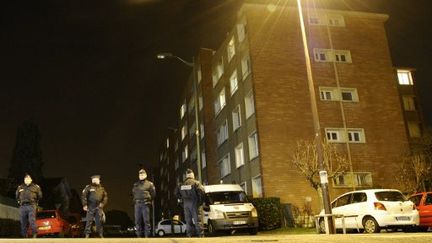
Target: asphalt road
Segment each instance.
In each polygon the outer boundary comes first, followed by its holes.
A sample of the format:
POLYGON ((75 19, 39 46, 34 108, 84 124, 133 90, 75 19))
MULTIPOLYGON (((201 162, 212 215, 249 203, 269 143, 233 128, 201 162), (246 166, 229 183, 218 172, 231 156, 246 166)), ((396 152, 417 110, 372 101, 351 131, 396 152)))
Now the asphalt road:
POLYGON ((323 243, 341 243, 345 242, 352 243, 385 243, 389 242, 394 243, 432 243, 432 232, 428 233, 396 233, 370 234, 353 234, 341 235, 343 234, 331 235, 308 234, 302 235, 291 235, 239 236, 213 237, 205 238, 151 238, 147 239, 131 238, 107 238, 101 239, 97 238, 85 239, 81 238, 71 239, 53 239, 49 238, 31 239, 0 239, 0 242, 5 243, 37 242, 50 243, 65 243, 70 242, 74 243, 83 242, 89 243, 98 242, 116 243, 125 242, 136 243, 140 242, 161 243, 190 243, 194 242, 211 243, 254 243, 279 242, 302 243, 312 243, 316 242, 323 243))

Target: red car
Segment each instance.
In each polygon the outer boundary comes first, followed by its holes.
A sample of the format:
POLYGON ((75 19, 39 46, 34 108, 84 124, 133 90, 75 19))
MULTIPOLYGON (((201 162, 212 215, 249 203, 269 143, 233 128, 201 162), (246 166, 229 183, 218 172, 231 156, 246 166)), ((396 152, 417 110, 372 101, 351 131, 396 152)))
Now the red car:
POLYGON ((409 199, 410 200, 416 205, 417 209, 419 212, 420 220, 419 229, 422 231, 427 231, 429 227, 432 227, 432 192, 420 192, 422 193, 417 193, 410 196, 409 199))
POLYGON ((70 236, 71 232, 71 225, 63 218, 58 210, 45 210, 37 212, 36 217, 36 224, 38 228, 38 232, 37 237, 51 236, 57 236, 59 237, 70 236))

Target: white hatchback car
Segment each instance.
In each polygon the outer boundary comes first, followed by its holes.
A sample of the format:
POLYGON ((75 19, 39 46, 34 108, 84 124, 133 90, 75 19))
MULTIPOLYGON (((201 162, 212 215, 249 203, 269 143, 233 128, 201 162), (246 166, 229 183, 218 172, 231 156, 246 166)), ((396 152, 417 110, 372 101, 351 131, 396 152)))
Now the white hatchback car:
POLYGON ((167 219, 165 219, 158 222, 155 232, 158 236, 163 236, 169 234, 185 234, 186 232, 186 225, 184 222, 175 220, 167 219))
MULTIPOLYGON (((406 198, 400 191, 392 189, 370 189, 366 190, 353 191, 343 194, 335 199, 332 203, 332 214, 345 215, 345 225, 346 229, 355 229, 369 233, 377 233, 383 228, 394 228, 409 229, 419 224, 419 214, 414 204, 406 198)), ((336 229, 342 229, 342 218, 335 218, 335 225, 336 229)), ((319 222, 320 230, 325 233, 324 219, 320 217, 319 222)), ((320 215, 324 215, 324 211, 321 211, 320 215)))

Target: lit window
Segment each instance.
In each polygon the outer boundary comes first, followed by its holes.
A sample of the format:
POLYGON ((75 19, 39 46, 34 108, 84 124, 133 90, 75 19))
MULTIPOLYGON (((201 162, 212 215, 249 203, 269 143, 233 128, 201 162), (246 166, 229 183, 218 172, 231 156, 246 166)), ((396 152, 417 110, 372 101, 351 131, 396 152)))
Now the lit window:
POLYGON ((215 104, 215 115, 219 114, 220 111, 225 107, 226 103, 226 101, 225 88, 223 88, 219 94, 217 100, 216 99, 214 106, 215 104))
POLYGON ((245 108, 246 118, 248 118, 253 114, 255 113, 254 100, 253 94, 251 90, 245 97, 245 108))
POLYGON ((205 152, 202 152, 201 155, 201 161, 202 169, 206 168, 206 156, 205 152))
POLYGON ((403 96, 402 98, 403 102, 403 106, 405 111, 414 111, 416 110, 416 106, 415 99, 413 96, 403 96))
POLYGON ((234 71, 231 76, 230 79, 230 87, 231 95, 233 95, 238 89, 238 82, 237 71, 234 71))
POLYGON ((413 85, 412 75, 410 71, 406 70, 397 70, 398 80, 400 85, 413 85))
POLYGON ((334 177, 333 179, 333 183, 335 187, 350 187, 354 186, 359 187, 369 187, 373 186, 372 179, 372 173, 368 172, 354 172, 352 173, 348 173, 340 174, 334 177))
POLYGON ((357 102, 359 101, 358 96, 357 89, 353 88, 340 88, 340 93, 341 99, 342 101, 351 102, 357 102))
POLYGON ((213 73, 212 77, 213 81, 213 87, 215 87, 219 80, 222 76, 224 71, 224 65, 223 58, 221 57, 214 68, 213 69, 213 73))
POLYGON ((220 170, 221 179, 230 174, 231 172, 231 168, 230 157, 228 153, 223 159, 219 162, 220 170))
POLYGON ((343 142, 343 139, 341 135, 340 129, 326 129, 326 137, 328 142, 343 142))
POLYGON ((236 166, 237 168, 243 165, 244 165, 244 156, 243 143, 240 143, 235 149, 235 158, 236 166))
POLYGON ((180 110, 180 118, 182 119, 184 116, 186 112, 186 106, 185 102, 184 102, 181 107, 180 110))
POLYGON ((341 100, 345 102, 358 102, 359 100, 358 96, 357 89, 353 88, 340 88, 340 92, 339 92, 337 87, 319 87, 320 93, 320 99, 324 101, 337 101, 341 100))
POLYGON ((251 72, 251 64, 250 57, 248 54, 243 57, 241 62, 242 74, 242 79, 245 80, 251 72))
POLYGON ((202 94, 200 94, 199 98, 198 102, 199 100, 199 110, 202 110, 203 108, 203 99, 202 94))
POLYGON ((188 106, 189 113, 193 112, 194 111, 195 103, 195 97, 191 97, 189 101, 188 106))
POLYGON ((252 179, 252 196, 255 198, 259 198, 263 196, 262 189, 262 187, 261 176, 257 176, 253 178, 252 179))
POLYGON ((235 54, 235 46, 234 37, 232 38, 231 39, 228 44, 227 51, 228 62, 230 62, 234 56, 235 54))
POLYGON ((417 138, 421 137, 421 131, 420 124, 416 122, 407 122, 408 129, 409 135, 412 138, 417 138))
POLYGON ((365 141, 364 130, 362 129, 349 129, 347 130, 348 136, 348 141, 351 143, 364 143, 365 141))
POLYGON ((240 105, 239 105, 233 110, 232 115, 233 131, 235 131, 239 128, 241 127, 241 114, 240 105))
POLYGON ((187 134, 187 129, 186 125, 184 125, 181 130, 181 136, 182 140, 184 140, 187 134))
POLYGON ((222 143, 224 143, 228 138, 228 127, 226 119, 222 125, 221 125, 217 131, 217 143, 219 147, 222 143))
POLYGON ((166 147, 169 148, 170 146, 170 142, 169 138, 167 138, 166 143, 166 147))
POLYGON ((243 23, 239 23, 241 24, 237 24, 237 34, 239 42, 243 42, 243 41, 245 38, 246 33, 245 24, 243 23))
POLYGON ((201 65, 198 65, 197 68, 197 82, 199 85, 200 81, 201 83, 202 77, 201 65))
POLYGON ((351 63, 351 56, 350 51, 346 50, 334 50, 334 58, 335 62, 342 63, 351 63))
POLYGON ((203 139, 205 135, 204 130, 205 132, 204 128, 204 124, 201 123, 200 126, 200 135, 201 139, 203 139))
POLYGON ((249 147, 249 152, 250 160, 252 160, 257 157, 258 157, 259 153, 258 142, 258 136, 256 132, 255 132, 250 135, 249 135, 248 139, 249 147))
POLYGON ((353 143, 366 143, 366 140, 365 136, 364 129, 360 128, 348 128, 346 129, 347 133, 345 135, 345 129, 343 128, 326 128, 325 130, 327 142, 332 143, 342 143, 346 142, 353 143))
POLYGON ((184 162, 188 159, 189 155, 188 150, 188 145, 185 145, 185 146, 182 152, 182 161, 184 162))
POLYGON ((348 63, 352 63, 351 55, 349 50, 341 50, 323 49, 315 48, 313 49, 314 55, 314 60, 317 62, 329 62, 348 63))

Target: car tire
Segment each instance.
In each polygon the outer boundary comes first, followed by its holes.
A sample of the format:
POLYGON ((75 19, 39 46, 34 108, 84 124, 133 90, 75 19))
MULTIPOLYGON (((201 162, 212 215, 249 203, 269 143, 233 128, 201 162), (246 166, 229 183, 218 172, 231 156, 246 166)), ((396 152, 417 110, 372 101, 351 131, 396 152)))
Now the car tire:
POLYGON ((208 229, 208 234, 211 236, 215 236, 217 233, 216 229, 214 228, 213 224, 209 219, 208 221, 208 227, 207 225, 208 229))
POLYGON ((160 230, 157 232, 158 236, 162 237, 166 235, 165 234, 164 230, 160 230))
POLYGON ((380 232, 380 227, 377 222, 373 217, 367 217, 363 219, 363 225, 365 234, 366 233, 376 233, 380 232))
POLYGON ((257 235, 258 231, 258 228, 253 228, 249 230, 249 235, 257 235))

